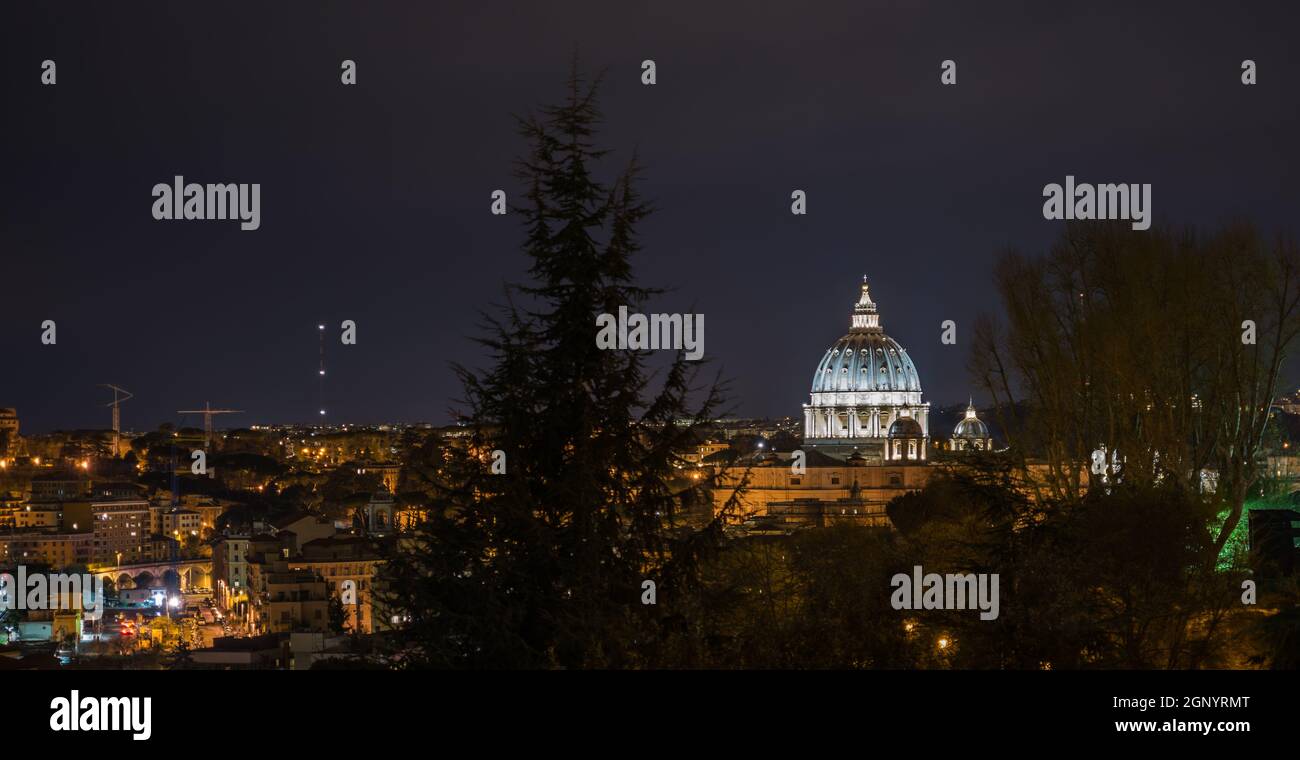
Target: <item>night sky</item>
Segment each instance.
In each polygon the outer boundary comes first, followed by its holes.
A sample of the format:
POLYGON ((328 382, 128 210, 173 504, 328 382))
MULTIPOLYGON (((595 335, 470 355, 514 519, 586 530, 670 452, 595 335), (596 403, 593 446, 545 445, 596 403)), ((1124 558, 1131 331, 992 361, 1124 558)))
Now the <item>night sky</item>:
POLYGON ((1155 225, 1214 225, 1236 215, 1295 234, 1300 180, 1300 14, 1283 3, 1080 3, 1050 10, 1037 3, 701 2, 186 3, 6 4, 0 15, 0 85, 3 89, 0 198, 0 406, 17 406, 26 432, 109 425, 107 382, 136 393, 123 412, 124 428, 147 430, 205 402, 248 411, 221 425, 317 421, 317 322, 328 324, 326 405, 332 422, 447 421, 458 388, 449 363, 482 364, 475 336, 479 310, 499 300, 502 282, 524 277, 519 216, 489 214, 492 189, 517 193, 511 161, 525 149, 511 115, 559 99, 574 49, 589 70, 605 67, 603 145, 614 149, 607 177, 637 148, 646 167, 643 191, 659 208, 643 228, 638 280, 675 289, 646 310, 704 312, 706 354, 733 382, 735 409, 743 415, 798 415, 819 358, 846 329, 862 274, 868 275, 887 332, 909 350, 931 403, 964 402, 969 392, 966 339, 977 314, 998 309, 990 266, 1008 245, 1039 253, 1061 229, 1042 218, 1042 187, 1073 173, 1080 181, 1152 183, 1155 225), (151 187, 178 174, 193 182, 262 183, 261 229, 241 232, 236 221, 153 221, 151 187), (358 346, 340 346, 337 325, 346 318, 358 323, 358 346), (1259 85, 1240 84, 1240 62, 1249 57, 1259 64, 1259 85), (957 321, 959 345, 940 345, 940 321, 957 321), (58 345, 40 345, 40 322, 57 321, 58 345), (957 86, 939 84, 943 59, 958 62, 957 86), (40 62, 57 61, 57 86, 40 85, 40 62), (341 60, 357 61, 358 85, 340 84, 341 60), (808 216, 790 214, 790 193, 808 192, 808 216), (641 85, 641 60, 658 63, 658 84, 641 85))

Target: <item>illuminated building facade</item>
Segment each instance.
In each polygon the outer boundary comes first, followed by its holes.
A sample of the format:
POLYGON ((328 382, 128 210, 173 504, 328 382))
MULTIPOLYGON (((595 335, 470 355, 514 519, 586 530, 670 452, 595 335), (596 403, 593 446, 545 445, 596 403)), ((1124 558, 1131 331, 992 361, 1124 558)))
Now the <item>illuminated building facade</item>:
POLYGON ((18 451, 19 433, 20 422, 15 408, 0 408, 0 457, 7 456, 18 451))
POLYGON ((359 536, 340 536, 314 540, 304 545, 301 556, 288 562, 289 569, 307 571, 325 580, 329 594, 338 594, 343 602, 346 617, 345 628, 351 632, 372 633, 376 629, 375 588, 382 560, 370 539, 359 536), (343 584, 350 581, 351 585, 347 587, 343 584))

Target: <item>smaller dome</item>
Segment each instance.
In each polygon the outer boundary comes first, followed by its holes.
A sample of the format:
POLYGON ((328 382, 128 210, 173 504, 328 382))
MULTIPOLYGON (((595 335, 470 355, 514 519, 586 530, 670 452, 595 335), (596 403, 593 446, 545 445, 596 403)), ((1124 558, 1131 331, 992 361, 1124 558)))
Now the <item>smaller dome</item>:
POLYGON ((901 417, 890 425, 888 432, 889 438, 923 438, 923 433, 921 426, 915 419, 908 417, 901 417))
POLYGON ((953 433, 953 438, 980 439, 985 439, 989 437, 987 427, 981 420, 975 419, 963 419, 956 426, 953 433))
POLYGON ((989 438, 988 429, 984 422, 979 419, 972 402, 966 410, 965 417, 954 427, 953 438, 976 439, 984 439, 989 438))

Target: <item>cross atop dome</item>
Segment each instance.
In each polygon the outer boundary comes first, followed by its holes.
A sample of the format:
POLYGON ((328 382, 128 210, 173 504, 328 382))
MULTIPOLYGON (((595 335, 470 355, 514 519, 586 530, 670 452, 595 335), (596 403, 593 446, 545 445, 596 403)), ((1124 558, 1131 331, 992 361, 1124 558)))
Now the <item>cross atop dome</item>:
POLYGON ((863 274, 860 299, 854 307, 850 328, 854 331, 880 331, 879 317, 876 306, 870 297, 866 274, 863 274))

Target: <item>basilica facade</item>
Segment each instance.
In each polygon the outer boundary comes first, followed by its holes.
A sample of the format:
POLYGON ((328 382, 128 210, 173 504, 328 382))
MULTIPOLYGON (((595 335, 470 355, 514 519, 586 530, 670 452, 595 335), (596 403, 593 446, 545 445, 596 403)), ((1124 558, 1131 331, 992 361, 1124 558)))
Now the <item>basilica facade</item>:
POLYGON ((851 313, 849 331, 825 352, 812 379, 810 403, 804 405, 804 446, 841 459, 851 458, 877 464, 898 461, 925 461, 929 455, 929 404, 922 401, 922 391, 917 370, 904 348, 884 332, 876 304, 871 298, 865 276, 859 298, 851 313))

